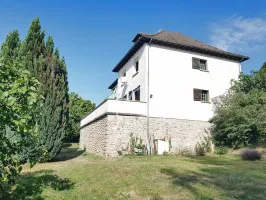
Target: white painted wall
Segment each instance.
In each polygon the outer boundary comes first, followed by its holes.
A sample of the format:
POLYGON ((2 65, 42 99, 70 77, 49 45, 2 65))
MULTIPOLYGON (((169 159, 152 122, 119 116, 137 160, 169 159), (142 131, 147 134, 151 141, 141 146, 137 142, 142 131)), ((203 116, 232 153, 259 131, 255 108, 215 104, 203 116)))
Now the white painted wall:
POLYGON ((215 57, 178 50, 165 47, 152 45, 150 48, 150 93, 154 97, 150 99, 150 116, 155 117, 176 118, 180 119, 199 120, 207 121, 213 115, 212 108, 212 104, 194 101, 193 96, 193 88, 209 90, 209 95, 210 99, 216 96, 223 94, 230 86, 231 79, 238 79, 240 71, 240 63, 215 57), (194 57, 207 60, 207 65, 209 72, 205 72, 198 70, 192 68, 192 57, 194 57))
POLYGON ((148 52, 149 54, 149 62, 150 94, 153 98, 150 98, 149 107, 151 117, 170 118, 207 121, 213 116, 212 103, 203 103, 198 101, 194 101, 193 96, 193 88, 208 90, 210 99, 224 93, 230 86, 230 81, 238 78, 241 68, 240 63, 215 57, 178 50, 160 46, 153 45, 150 47, 146 44, 134 55, 118 73, 118 78, 122 76, 123 72, 126 71, 127 84, 121 87, 121 80, 118 79, 118 91, 120 91, 120 97, 122 97, 139 86, 141 87, 140 102, 134 102, 118 100, 108 100, 96 109, 81 121, 81 127, 107 112, 142 115, 147 115, 147 104, 142 102, 147 102, 148 52), (194 57, 207 60, 208 73, 198 70, 192 68, 192 57, 194 57), (139 72, 135 75, 134 62, 139 59, 139 72))
POLYGON ((125 114, 142 115, 146 115, 147 111, 147 104, 143 102, 130 101, 120 100, 109 99, 107 100, 106 100, 101 104, 94 110, 84 118, 81 121, 80 125, 81 127, 91 122, 97 118, 105 114, 106 113, 113 113, 125 114))
POLYGON ((146 54, 147 49, 147 45, 145 43, 135 54, 124 66, 118 73, 118 89, 119 97, 123 97, 126 93, 128 97, 128 95, 129 91, 133 91, 135 89, 139 86, 140 86, 140 101, 141 101, 145 102, 146 100, 147 93, 146 86, 147 69, 146 65, 147 59, 147 52, 146 54), (127 83, 128 84, 122 85, 120 78, 121 77, 122 77, 124 71, 126 71, 126 75, 127 83), (135 73, 135 69, 134 65, 136 60, 139 60, 139 71, 136 75, 135 73))

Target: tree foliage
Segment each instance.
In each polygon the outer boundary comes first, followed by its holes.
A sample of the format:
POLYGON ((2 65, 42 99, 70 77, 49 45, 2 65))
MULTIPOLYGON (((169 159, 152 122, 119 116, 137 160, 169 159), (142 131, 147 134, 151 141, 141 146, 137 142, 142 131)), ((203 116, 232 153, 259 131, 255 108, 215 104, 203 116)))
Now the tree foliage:
POLYGON ((260 70, 256 71, 251 71, 251 73, 249 74, 241 74, 238 81, 234 81, 234 85, 232 88, 235 92, 239 92, 248 93, 255 89, 266 92, 266 61, 261 68, 260 70))
POLYGON ((214 117, 210 120, 213 124, 211 131, 214 139, 217 145, 226 146, 237 148, 249 146, 255 146, 265 142, 266 138, 266 66, 265 62, 261 69, 257 72, 253 71, 248 75, 241 74, 238 81, 234 81, 234 85, 226 94, 216 98, 213 100, 215 112, 214 117))
POLYGON ((83 117, 90 112, 95 108, 95 104, 93 103, 89 100, 85 100, 80 97, 77 93, 73 93, 73 92, 69 94, 70 101, 69 114, 69 122, 67 126, 65 140, 68 142, 78 142, 79 138, 80 125, 80 121, 82 118, 83 117))
POLYGON ((6 64, 10 64, 14 62, 14 61, 18 59, 19 51, 21 42, 19 37, 19 33, 18 30, 16 30, 14 31, 9 33, 6 38, 5 42, 2 44, 1 48, 1 52, 2 62, 5 62, 6 64))
POLYGON ((41 142, 47 150, 52 160, 55 156, 60 152, 65 133, 65 127, 68 120, 68 105, 69 101, 68 92, 68 79, 65 61, 64 58, 60 58, 58 49, 54 50, 54 41, 50 35, 45 42, 45 32, 42 30, 39 18, 36 18, 31 24, 24 42, 23 40, 20 45, 16 45, 19 47, 18 61, 19 59, 23 65, 41 84, 39 89, 44 98, 44 102, 42 107, 38 107, 37 109, 41 116, 38 118, 39 130, 39 134, 41 142))
POLYGON ((32 151, 27 154, 27 159, 32 166, 39 160, 43 158, 42 156, 44 152, 39 143, 38 137, 38 127, 36 121, 39 115, 36 111, 42 101, 42 97, 38 91, 40 84, 29 72, 23 69, 17 62, 13 62, 12 65, 7 65, 0 62, 0 105, 1 109, 0 116, 0 199, 3 199, 5 195, 9 192, 12 185, 14 184, 15 178, 21 171, 22 167, 21 167, 19 158, 17 155, 27 147, 29 146, 33 146, 32 151))

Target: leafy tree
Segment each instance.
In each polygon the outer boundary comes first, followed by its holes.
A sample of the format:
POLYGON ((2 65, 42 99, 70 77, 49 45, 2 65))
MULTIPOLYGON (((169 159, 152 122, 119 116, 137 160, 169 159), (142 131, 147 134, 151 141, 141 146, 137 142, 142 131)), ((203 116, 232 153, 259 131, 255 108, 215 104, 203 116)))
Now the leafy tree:
POLYGON ((12 65, 7 65, 0 62, 0 108, 1 106, 0 115, 0 199, 5 199, 7 195, 11 193, 11 188, 15 181, 15 177, 20 173, 22 169, 18 155, 22 151, 29 146, 34 146, 33 150, 29 153, 27 158, 31 165, 32 166, 38 161, 43 158, 44 152, 39 144, 38 135, 38 127, 36 121, 40 115, 35 111, 42 101, 42 97, 38 91, 39 83, 36 79, 32 77, 30 73, 22 68, 17 62, 13 62, 12 65))
POLYGON ((247 94, 243 93, 232 93, 227 95, 215 110, 215 114, 211 121, 214 124, 212 128, 213 137, 215 141, 217 146, 227 146, 237 148, 248 146, 255 146, 262 142, 266 140, 266 93, 258 90, 253 90, 247 94))
POLYGON ((248 93, 255 89, 261 90, 262 91, 266 91, 266 61, 261 68, 260 70, 256 71, 251 71, 251 73, 246 75, 245 74, 241 74, 238 81, 234 81, 234 85, 232 88, 233 90, 237 92, 241 92, 248 93))
POLYGON ((60 152, 64 137, 65 131, 65 126, 68 120, 68 105, 69 101, 68 92, 68 80, 66 66, 64 58, 60 58, 58 49, 54 50, 54 42, 50 35, 45 43, 45 34, 41 27, 39 18, 36 18, 31 24, 26 37, 24 41, 22 42, 19 56, 23 64, 38 80, 41 84, 40 91, 44 97, 44 106, 37 108, 38 111, 41 115, 38 122, 40 125, 39 129, 41 142, 45 147, 49 153, 51 159, 55 157, 60 152))
POLYGON ((265 62, 259 71, 253 71, 248 75, 241 74, 239 80, 234 81, 234 85, 228 93, 216 98, 213 100, 215 112, 214 117, 210 120, 213 124, 212 131, 213 137, 217 145, 226 146, 237 148, 248 146, 255 146, 264 143, 266 139, 266 66, 265 62))
POLYGON ((93 103, 89 100, 85 100, 80 97, 77 93, 73 93, 73 92, 69 94, 70 101, 69 114, 69 122, 67 126, 66 136, 65 141, 70 142, 77 142, 79 141, 80 121, 82 118, 83 117, 90 112, 95 108, 95 104, 93 103))

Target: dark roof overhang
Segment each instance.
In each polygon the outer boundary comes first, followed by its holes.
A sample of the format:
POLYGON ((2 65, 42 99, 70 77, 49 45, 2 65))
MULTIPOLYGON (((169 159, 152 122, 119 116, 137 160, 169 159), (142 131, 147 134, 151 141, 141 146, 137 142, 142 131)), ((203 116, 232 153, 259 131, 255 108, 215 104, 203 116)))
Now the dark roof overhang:
POLYGON ((249 57, 247 56, 240 55, 226 52, 226 53, 215 52, 207 49, 191 46, 187 45, 183 45, 174 43, 167 42, 155 39, 152 39, 152 44, 155 44, 163 46, 170 47, 177 49, 184 50, 192 52, 200 53, 201 54, 209 55, 217 57, 224 58, 231 60, 242 62, 243 62, 249 59, 249 57))
POLYGON ((118 72, 132 57, 143 45, 145 43, 149 43, 164 46, 178 49, 183 50, 194 52, 207 55, 223 58, 240 62, 243 62, 249 59, 249 58, 250 57, 237 54, 235 54, 227 52, 220 52, 212 51, 208 49, 202 48, 197 47, 188 45, 173 43, 153 38, 149 36, 141 34, 137 34, 132 41, 134 44, 126 54, 114 68, 112 71, 114 72, 118 72))
POLYGON ((117 79, 107 88, 109 89, 113 89, 118 83, 118 79, 117 79))
POLYGON ((149 39, 151 38, 142 37, 138 37, 138 38, 135 42, 134 44, 126 54, 114 68, 112 71, 114 72, 118 72, 131 58, 142 46, 145 43, 151 40, 149 39))

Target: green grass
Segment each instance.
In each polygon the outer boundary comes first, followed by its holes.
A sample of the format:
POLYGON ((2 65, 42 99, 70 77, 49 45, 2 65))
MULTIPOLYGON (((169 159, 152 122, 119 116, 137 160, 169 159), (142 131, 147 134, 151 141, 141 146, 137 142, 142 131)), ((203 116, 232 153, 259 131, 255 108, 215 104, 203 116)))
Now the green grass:
POLYGON ((71 146, 67 144, 59 156, 53 162, 49 163, 38 164, 31 169, 25 166, 21 177, 18 182, 17 192, 19 195, 16 199, 35 199, 39 200, 44 199, 64 199, 83 200, 100 199, 185 199, 209 200, 212 199, 265 199, 266 195, 266 162, 265 158, 260 161, 242 161, 238 155, 230 155, 198 157, 160 156, 151 156, 141 157, 131 156, 119 158, 104 158, 78 151, 76 143, 71 146))

